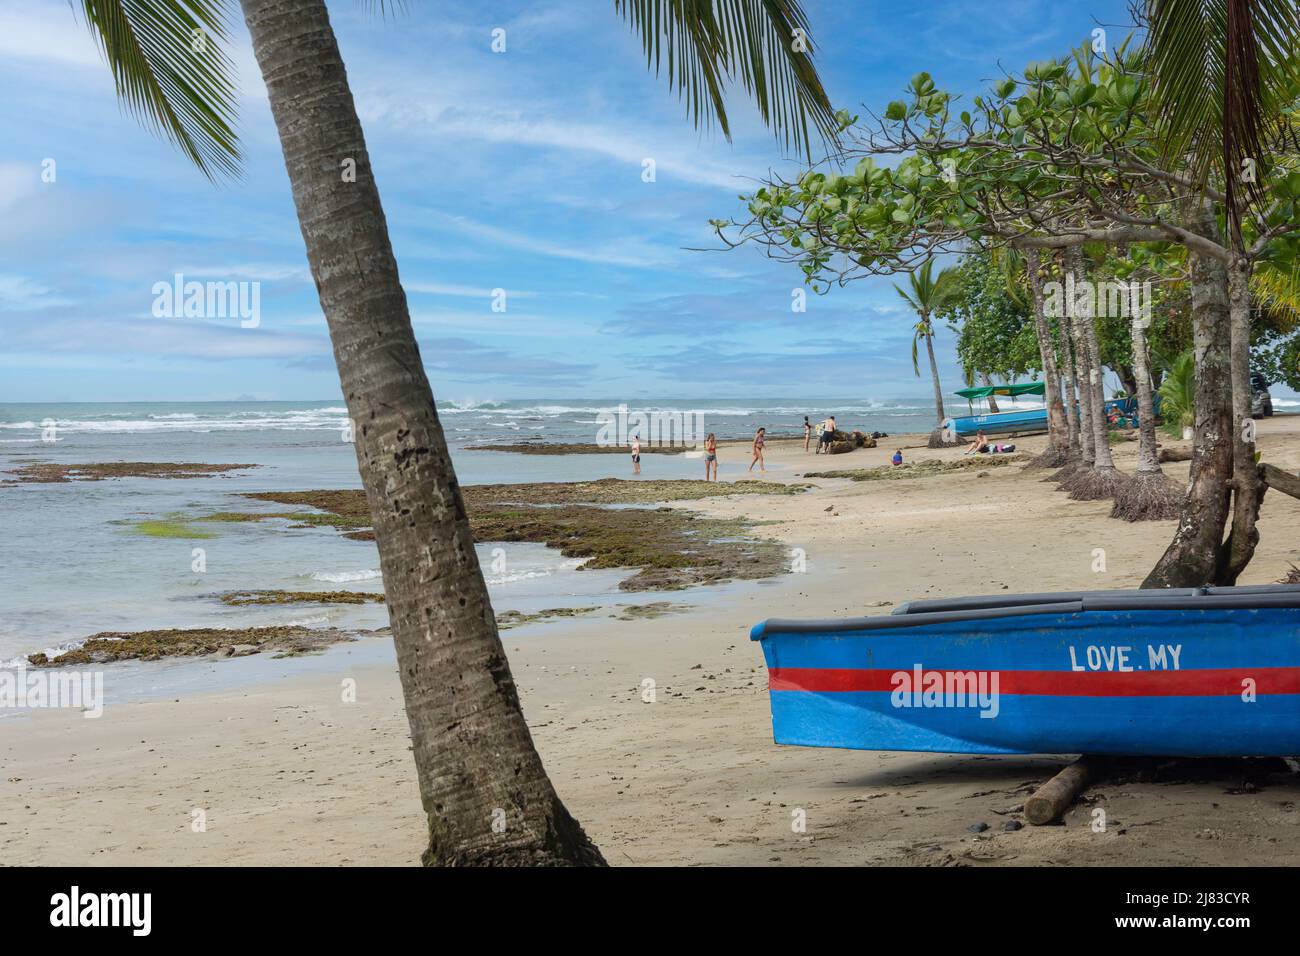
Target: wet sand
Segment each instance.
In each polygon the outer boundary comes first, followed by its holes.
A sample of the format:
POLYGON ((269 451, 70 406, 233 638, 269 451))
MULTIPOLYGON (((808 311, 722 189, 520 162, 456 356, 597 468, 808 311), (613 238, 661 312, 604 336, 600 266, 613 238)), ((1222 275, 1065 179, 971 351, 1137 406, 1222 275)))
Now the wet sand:
MULTIPOLYGON (((561 795, 614 864, 1189 864, 1295 865, 1300 862, 1300 778, 1282 773, 1251 777, 1230 767, 1209 781, 1128 782, 1094 787, 1059 826, 1003 830, 1031 789, 1060 767, 1061 759, 880 753, 777 747, 772 743, 763 658, 747 632, 763 616, 886 614, 893 603, 915 598, 994 592, 1136 586, 1168 543, 1174 522, 1127 523, 1109 519, 1110 502, 1075 502, 1014 464, 889 482, 817 477, 809 494, 713 498, 673 504, 720 519, 760 519, 763 533, 807 554, 807 572, 746 584, 734 600, 690 607, 667 617, 625 621, 583 616, 515 627, 503 635, 534 738, 561 795), (656 681, 656 702, 642 703, 641 682, 656 681), (1096 807, 1106 810, 1105 832, 1092 828, 1096 807), (1106 551, 1106 571, 1094 571, 1096 547, 1106 551), (791 828, 796 810, 807 818, 804 833, 791 828)), ((295 677, 251 689, 111 707, 99 721, 56 710, 1 722, 0 853, 13 864, 417 864, 425 830, 394 667, 355 664, 345 645, 328 650, 338 669, 331 677, 295 677), (193 809, 206 810, 206 831, 191 828, 193 809), (356 680, 356 702, 344 701, 343 684, 356 680)), ((923 436, 895 436, 872 448, 832 457, 805 456, 799 442, 770 442, 768 480, 796 481, 803 472, 879 467, 901 446, 908 460, 956 461, 959 451, 923 449, 923 436)), ((1270 493, 1262 509, 1260 548, 1241 584, 1278 580, 1300 556, 1300 501, 1270 493)), ((1264 461, 1300 470, 1300 417, 1265 420, 1259 429, 1264 461)), ((723 449, 722 478, 739 478, 749 460, 743 449, 723 449)), ((1133 469, 1134 443, 1115 447, 1120 467, 1133 469)), ((1181 481, 1186 463, 1164 467, 1181 481)), ((1042 438, 1016 443, 1033 454, 1042 438)))

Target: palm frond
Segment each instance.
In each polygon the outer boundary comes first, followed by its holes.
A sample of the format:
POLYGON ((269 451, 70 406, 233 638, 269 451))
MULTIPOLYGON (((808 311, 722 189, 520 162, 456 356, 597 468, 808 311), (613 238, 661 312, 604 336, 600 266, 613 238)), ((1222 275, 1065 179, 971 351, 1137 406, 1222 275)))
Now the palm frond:
POLYGON ((732 135, 723 95, 726 81, 738 80, 757 105, 762 119, 784 142, 812 159, 813 136, 809 122, 824 143, 835 144, 839 132, 834 113, 812 61, 812 46, 808 22, 798 0, 615 0, 615 9, 640 37, 647 61, 657 75, 666 67, 668 82, 686 102, 688 113, 697 127, 715 122, 729 141, 732 135))
POLYGON ((236 101, 233 63, 224 50, 228 9, 224 0, 81 0, 83 13, 110 66, 119 100, 145 125, 173 142, 210 179, 240 175, 240 151, 235 131, 236 101))
MULTIPOLYGON (((913 295, 895 283, 893 287, 903 300, 915 311, 919 313, 923 311, 923 307, 913 295)), ((913 284, 915 284, 915 279, 913 279, 913 284)))
POLYGON ((1280 263, 1264 260, 1257 263, 1251 277, 1250 285, 1252 294, 1262 307, 1275 311, 1290 327, 1300 323, 1300 260, 1293 260, 1288 263, 1280 263))
POLYGON ((1247 199, 1259 198, 1258 182, 1243 181, 1240 174, 1246 160, 1260 161, 1265 155, 1265 131, 1274 125, 1300 79, 1296 50, 1300 47, 1300 25, 1294 0, 1146 0, 1149 31, 1146 56, 1167 162, 1182 166, 1187 159, 1194 174, 1203 178, 1216 169, 1224 178, 1231 227, 1236 235, 1239 229, 1240 186, 1244 185, 1247 199))

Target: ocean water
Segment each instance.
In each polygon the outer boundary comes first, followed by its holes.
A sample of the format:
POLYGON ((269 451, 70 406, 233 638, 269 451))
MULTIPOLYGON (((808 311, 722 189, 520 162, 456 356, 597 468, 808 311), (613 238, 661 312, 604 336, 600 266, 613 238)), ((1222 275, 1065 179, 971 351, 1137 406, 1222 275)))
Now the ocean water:
MULTIPOLYGON (((347 540, 328 528, 293 528, 290 521, 188 524, 192 532, 210 537, 153 537, 139 531, 141 521, 180 521, 219 511, 265 511, 282 507, 240 497, 242 492, 360 487, 353 447, 345 439, 346 411, 339 402, 0 405, 0 471, 28 462, 83 463, 114 461, 249 463, 257 468, 196 479, 123 479, 0 486, 0 664, 12 667, 33 651, 59 652, 98 632, 180 627, 290 624, 374 628, 387 624, 384 605, 228 607, 212 597, 221 591, 251 589, 381 591, 377 554, 372 543, 347 540), (204 571, 195 572, 196 549, 202 549, 204 571)), ((543 456, 468 450, 468 445, 523 441, 596 442, 608 402, 549 400, 441 404, 440 412, 462 484, 632 477, 625 454, 543 456)), ((505 569, 494 573, 492 547, 479 546, 495 608, 528 612, 556 606, 606 606, 662 599, 705 600, 706 594, 631 594, 617 590, 624 570, 579 570, 579 564, 540 544, 505 544, 505 569)), ((815 421, 833 412, 842 426, 895 433, 928 429, 932 415, 921 403, 837 400, 812 406, 776 401, 647 404, 642 410, 703 414, 703 425, 721 438, 747 438, 762 424, 774 435, 800 433, 804 413, 815 421)), ((646 455, 642 477, 697 477, 702 465, 698 457, 646 455)), ((744 452, 723 449, 720 478, 737 477, 748 462, 744 452)))

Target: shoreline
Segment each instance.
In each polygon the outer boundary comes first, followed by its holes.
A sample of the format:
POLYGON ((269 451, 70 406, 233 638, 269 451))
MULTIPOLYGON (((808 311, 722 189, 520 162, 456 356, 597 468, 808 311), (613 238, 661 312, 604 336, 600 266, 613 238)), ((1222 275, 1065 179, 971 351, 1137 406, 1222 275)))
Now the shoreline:
MULTIPOLYGON (((805 494, 701 499, 681 504, 716 519, 759 517, 763 533, 807 555, 807 571, 746 584, 702 602, 689 589, 672 597, 691 605, 666 618, 625 621, 587 614, 512 628, 502 635, 530 729, 560 795, 612 864, 1007 865, 1300 864, 1299 777, 1268 772, 1244 788, 1240 779, 1123 781, 1092 788, 1059 826, 1003 830, 1031 786, 1056 772, 1060 759, 865 752, 775 746, 772 742, 764 663, 747 630, 764 617, 882 614, 902 600, 964 594, 1136 586, 1168 543, 1174 521, 1127 523, 1109 518, 1110 502, 1074 502, 1015 463, 904 480, 854 481, 851 472, 884 465, 897 443, 834 457, 834 472, 805 494), (647 677, 658 687, 655 703, 643 703, 639 690, 647 677), (1105 834, 1090 828, 1096 807, 1111 820, 1105 834), (806 832, 791 831, 796 808, 806 811, 806 832), (1108 555, 1104 574, 1092 570, 1098 547, 1108 555)), ((379 640, 333 647, 318 657, 271 663, 287 669, 258 683, 109 706, 99 721, 61 710, 40 710, 0 731, 0 752, 23 773, 9 787, 0 843, 11 863, 418 864, 424 827, 391 645, 379 640), (193 834, 187 824, 194 806, 208 809, 208 832, 193 834), (344 702, 339 688, 355 680, 356 702, 344 702)), ((1260 548, 1241 583, 1276 581, 1297 558, 1300 510, 1271 495, 1262 506, 1260 548)), ((1270 461, 1300 469, 1300 420, 1261 422, 1260 441, 1270 461)), ((773 445, 768 479, 794 482, 803 471, 833 470, 795 448, 773 445)), ((959 450, 922 451, 911 460, 958 461, 959 450)), ((1116 446, 1120 468, 1132 470, 1136 443, 1116 446)), ((1178 462, 1165 470, 1181 480, 1188 466, 1178 462)), ((257 666, 250 657, 212 668, 257 666)), ((1030 438, 1023 449, 1033 455, 1043 440, 1030 438)))

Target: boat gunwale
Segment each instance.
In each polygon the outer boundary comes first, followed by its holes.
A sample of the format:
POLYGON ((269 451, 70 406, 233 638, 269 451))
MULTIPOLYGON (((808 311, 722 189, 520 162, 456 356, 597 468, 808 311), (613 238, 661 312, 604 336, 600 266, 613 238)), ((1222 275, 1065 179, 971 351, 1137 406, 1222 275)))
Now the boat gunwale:
POLYGON ((1195 610, 1238 610, 1284 608, 1300 608, 1300 585, 1259 585, 1242 587, 1178 589, 1174 591, 1151 589, 1048 593, 934 600, 904 604, 887 616, 834 619, 768 619, 751 628, 751 639, 760 641, 774 634, 868 632, 880 630, 1048 614, 1063 615, 1094 611, 1195 610))

